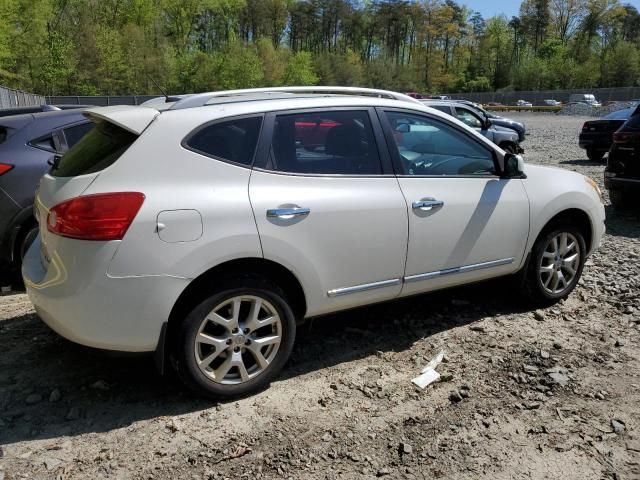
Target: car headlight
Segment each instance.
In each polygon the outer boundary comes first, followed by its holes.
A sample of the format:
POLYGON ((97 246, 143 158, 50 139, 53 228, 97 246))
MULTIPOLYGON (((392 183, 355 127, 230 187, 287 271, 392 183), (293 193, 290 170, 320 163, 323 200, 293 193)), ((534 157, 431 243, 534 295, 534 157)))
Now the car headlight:
POLYGON ((584 176, 585 181, 596 191, 601 201, 603 201, 603 197, 602 192, 597 183, 592 179, 586 176, 584 176))

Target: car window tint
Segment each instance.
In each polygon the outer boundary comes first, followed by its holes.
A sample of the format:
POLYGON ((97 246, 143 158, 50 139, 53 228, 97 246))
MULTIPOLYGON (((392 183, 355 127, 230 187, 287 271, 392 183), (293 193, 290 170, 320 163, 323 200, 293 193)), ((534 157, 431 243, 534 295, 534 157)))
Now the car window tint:
POLYGON ((483 125, 479 118, 470 111, 456 106, 456 117, 461 121, 467 125, 473 128, 482 128, 483 125))
POLYGON ((391 126, 395 142, 401 161, 403 175, 431 175, 436 176, 459 175, 481 175, 496 174, 492 152, 478 142, 451 126, 439 121, 418 115, 395 112, 385 112, 391 126))
POLYGON ((55 144, 52 135, 46 135, 48 136, 41 137, 33 140, 29 142, 30 146, 51 152, 56 152, 55 144))
POLYGON ((443 105, 428 105, 427 103, 427 106, 431 106, 430 107, 445 113, 449 115, 452 115, 451 107, 443 105))
POLYGON ((287 115, 277 115, 275 123, 272 144, 272 151, 267 168, 289 173, 364 175, 374 175, 383 173, 368 113, 364 111, 332 111, 287 115))
POLYGON ((208 125, 202 128, 188 138, 186 144, 188 148, 203 154, 248 166, 252 164, 262 122, 262 116, 232 120, 208 125))
POLYGON ((93 128, 93 124, 91 122, 88 122, 77 125, 63 129, 68 148, 72 147, 87 133, 93 128))
POLYGON ((50 174, 57 177, 71 177, 101 171, 114 163, 129 147, 138 137, 132 132, 105 121, 100 121, 66 153, 62 157, 57 167, 51 170, 50 174))

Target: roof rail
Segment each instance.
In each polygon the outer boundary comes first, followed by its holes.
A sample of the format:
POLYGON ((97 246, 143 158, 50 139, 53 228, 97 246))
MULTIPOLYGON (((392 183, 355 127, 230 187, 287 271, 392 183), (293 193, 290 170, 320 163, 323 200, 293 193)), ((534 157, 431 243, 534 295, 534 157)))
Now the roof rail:
POLYGON ((419 100, 403 94, 386 90, 355 87, 323 86, 298 86, 296 87, 272 87, 231 90, 202 93, 188 96, 181 99, 171 106, 170 110, 174 110, 204 106, 211 100, 218 97, 250 95, 258 93, 269 94, 280 94, 284 93, 297 94, 325 94, 366 96, 370 96, 394 99, 396 100, 422 104, 419 100))

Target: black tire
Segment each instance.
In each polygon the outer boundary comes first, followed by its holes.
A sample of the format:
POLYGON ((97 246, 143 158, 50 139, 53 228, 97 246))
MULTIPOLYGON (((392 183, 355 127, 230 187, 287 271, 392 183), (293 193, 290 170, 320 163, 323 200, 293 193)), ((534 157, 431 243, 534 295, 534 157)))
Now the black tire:
POLYGON ((618 190, 609 190, 609 196, 612 206, 617 210, 627 210, 629 207, 629 200, 625 192, 618 190))
POLYGON ((593 162, 599 162, 603 159, 605 152, 597 150, 591 149, 587 149, 586 152, 588 159, 593 162))
MULTIPOLYGON (((244 396, 264 389, 280 372, 286 363, 293 348, 296 332, 296 319, 283 291, 275 285, 261 278, 255 277, 240 277, 221 282, 223 285, 195 307, 183 320, 177 332, 178 336, 174 353, 176 370, 181 380, 191 389, 199 394, 212 399, 224 399, 244 396), (224 384, 216 381, 201 370, 196 359, 196 350, 195 339, 204 320, 214 309, 228 300, 240 296, 248 296, 260 298, 276 310, 279 316, 281 341, 273 358, 266 368, 254 377, 236 384, 224 384)), ((238 354, 244 356, 245 352, 238 354)), ((240 371, 236 370, 239 376, 240 371)))
POLYGON ((569 296, 576 286, 579 281, 583 270, 587 252, 586 245, 583 235, 578 228, 572 225, 561 226, 556 225, 547 229, 541 233, 533 246, 524 281, 524 290, 528 298, 536 304, 542 306, 549 306, 569 296), (554 293, 545 288, 541 276, 543 256, 547 247, 553 239, 563 233, 567 233, 574 237, 578 244, 579 263, 575 271, 575 275, 562 291, 554 293))

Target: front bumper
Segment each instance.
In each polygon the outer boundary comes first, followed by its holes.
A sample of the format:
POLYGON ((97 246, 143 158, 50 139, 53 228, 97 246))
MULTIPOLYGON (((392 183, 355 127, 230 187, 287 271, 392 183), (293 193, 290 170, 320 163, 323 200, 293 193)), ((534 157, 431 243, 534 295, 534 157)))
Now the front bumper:
POLYGON ((47 265, 41 258, 39 236, 28 251, 23 261, 22 272, 28 295, 37 313, 46 324, 60 335, 74 342, 91 347, 109 350, 132 352, 147 352, 154 351, 158 342, 163 324, 168 318, 175 301, 188 283, 186 279, 163 276, 154 276, 115 278, 107 276, 106 270, 119 242, 90 242, 67 239, 59 244, 59 248, 50 255, 52 261, 47 265))

